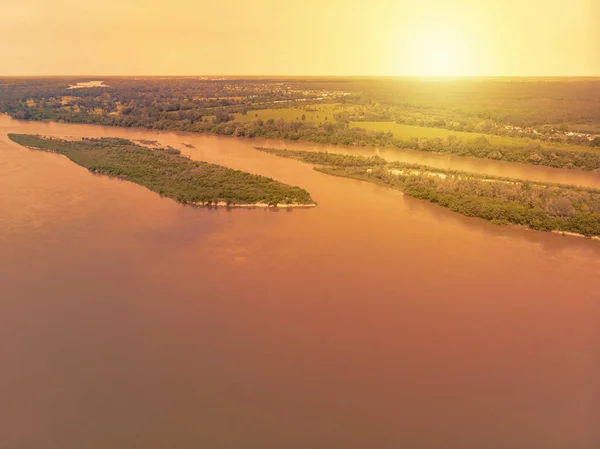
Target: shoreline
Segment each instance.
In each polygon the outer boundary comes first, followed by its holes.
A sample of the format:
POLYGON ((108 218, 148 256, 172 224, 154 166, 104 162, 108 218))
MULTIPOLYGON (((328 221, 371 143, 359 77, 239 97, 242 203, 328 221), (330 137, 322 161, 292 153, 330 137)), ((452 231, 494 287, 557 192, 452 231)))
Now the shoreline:
MULTIPOLYGON (((582 234, 567 231, 555 230, 551 230, 550 233, 557 234, 562 236, 565 237, 569 236, 570 237, 577 237, 600 241, 600 236, 586 236, 582 234)), ((535 229, 528 228, 527 229, 533 230, 535 229)))
POLYGON ((306 204, 296 203, 278 203, 275 205, 264 203, 233 204, 228 204, 222 201, 216 203, 204 203, 200 202, 190 203, 181 203, 179 204, 190 205, 194 207, 209 208, 241 208, 252 209, 256 208, 273 209, 288 209, 311 208, 316 207, 318 203, 310 203, 306 204))

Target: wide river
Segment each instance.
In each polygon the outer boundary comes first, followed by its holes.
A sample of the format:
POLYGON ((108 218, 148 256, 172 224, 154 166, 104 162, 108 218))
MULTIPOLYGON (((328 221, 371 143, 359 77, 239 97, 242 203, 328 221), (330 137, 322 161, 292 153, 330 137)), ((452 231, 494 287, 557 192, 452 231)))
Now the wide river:
MULTIPOLYGON (((316 149, 318 145, 54 123, 18 122, 0 115, 0 449, 8 449, 526 449, 599 449, 600 439, 600 241, 496 226, 479 219, 470 219, 379 186, 317 173, 307 164, 254 151, 256 145, 316 149), (180 148, 191 157, 269 176, 307 189, 319 204, 317 208, 291 211, 203 209, 183 206, 134 184, 92 174, 62 156, 25 149, 8 140, 8 132, 69 136, 110 136, 154 140, 180 148)), ((383 156, 467 170, 600 187, 600 174, 410 152, 379 151, 383 156)))

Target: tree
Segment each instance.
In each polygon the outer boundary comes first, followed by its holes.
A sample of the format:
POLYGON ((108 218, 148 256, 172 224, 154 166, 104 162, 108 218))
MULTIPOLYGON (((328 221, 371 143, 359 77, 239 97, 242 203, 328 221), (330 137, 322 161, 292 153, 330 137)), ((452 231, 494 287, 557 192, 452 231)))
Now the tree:
POLYGON ((548 208, 550 214, 554 216, 565 217, 571 217, 575 211, 571 202, 567 197, 561 197, 556 199, 551 202, 548 208))
POLYGON ((213 118, 213 123, 215 124, 224 123, 233 120, 233 117, 228 114, 227 112, 219 111, 216 114, 214 120, 213 118))

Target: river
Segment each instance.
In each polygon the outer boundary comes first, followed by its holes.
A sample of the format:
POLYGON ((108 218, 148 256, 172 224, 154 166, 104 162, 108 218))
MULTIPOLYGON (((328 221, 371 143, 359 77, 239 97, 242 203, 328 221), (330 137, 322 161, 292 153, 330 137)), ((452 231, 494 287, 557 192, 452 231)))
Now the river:
MULTIPOLYGON (((56 123, 19 122, 0 115, 0 449, 128 449, 132 448, 315 449, 598 449, 600 439, 600 242, 499 226, 460 215, 382 187, 314 172, 309 165, 252 150, 253 145, 326 150, 319 145, 56 123), (24 149, 6 138, 9 132, 65 136, 114 136, 158 141, 178 147, 190 157, 269 176, 307 189, 320 206, 312 209, 283 211, 204 209, 183 206, 134 184, 92 174, 62 156, 24 149)), ((421 153, 384 150, 331 148, 498 175, 600 187, 599 174, 421 153)))

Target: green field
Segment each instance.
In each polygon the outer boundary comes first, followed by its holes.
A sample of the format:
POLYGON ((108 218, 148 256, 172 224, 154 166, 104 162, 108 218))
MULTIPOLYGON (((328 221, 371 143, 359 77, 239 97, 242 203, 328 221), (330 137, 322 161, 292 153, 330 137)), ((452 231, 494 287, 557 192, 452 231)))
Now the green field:
POLYGON ((425 127, 410 125, 400 124, 393 122, 350 122, 350 128, 361 128, 373 131, 386 132, 391 132, 397 138, 401 139, 424 138, 436 138, 445 139, 450 135, 467 140, 471 140, 483 135, 493 144, 497 145, 518 146, 525 146, 532 140, 527 138, 515 138, 486 134, 455 131, 441 128, 425 127))
MULTIPOLYGON (((480 136, 480 134, 465 132, 453 131, 441 128, 435 128, 401 124, 393 122, 350 122, 350 128, 361 128, 374 131, 391 132, 395 137, 403 139, 420 138, 437 138, 444 139, 451 135, 466 139, 471 139, 480 136)), ((498 136, 485 135, 491 139, 498 136)))
POLYGON ((415 138, 425 138, 432 139, 434 138, 445 139, 449 136, 453 136, 465 140, 473 140, 479 137, 483 136, 493 145, 503 147, 522 148, 526 148, 531 145, 544 147, 548 149, 556 150, 579 151, 589 152, 590 148, 587 146, 568 143, 556 143, 542 142, 525 137, 521 138, 517 137, 501 136, 489 134, 454 131, 441 128, 425 127, 410 125, 400 124, 393 122, 350 122, 350 128, 359 128, 381 132, 391 132, 397 139, 409 140, 415 138))
POLYGON ((343 106, 338 104, 324 104, 320 105, 306 105, 289 108, 250 110, 245 114, 237 113, 233 115, 236 121, 246 122, 250 121, 261 120, 266 121, 270 119, 277 120, 282 119, 287 122, 302 121, 302 116, 305 115, 305 122, 312 122, 317 125, 325 123, 336 123, 334 114, 343 111, 343 106))

